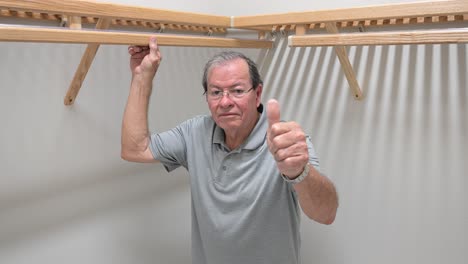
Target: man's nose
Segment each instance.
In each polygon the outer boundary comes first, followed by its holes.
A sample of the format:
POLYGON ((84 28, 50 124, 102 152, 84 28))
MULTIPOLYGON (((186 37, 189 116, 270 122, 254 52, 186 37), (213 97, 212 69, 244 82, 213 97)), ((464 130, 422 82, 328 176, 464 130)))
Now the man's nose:
POLYGON ((219 102, 222 107, 229 107, 233 105, 234 103, 231 97, 231 96, 228 91, 225 91, 220 99, 220 102, 219 102))

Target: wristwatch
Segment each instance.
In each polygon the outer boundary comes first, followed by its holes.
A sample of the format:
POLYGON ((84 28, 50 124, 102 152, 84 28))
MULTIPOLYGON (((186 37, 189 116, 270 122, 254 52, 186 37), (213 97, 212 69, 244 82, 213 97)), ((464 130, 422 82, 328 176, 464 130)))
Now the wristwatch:
POLYGON ((286 176, 282 174, 280 175, 282 176, 283 180, 289 183, 296 184, 302 182, 308 174, 310 170, 309 164, 306 164, 303 171, 300 175, 293 179, 291 179, 286 176))

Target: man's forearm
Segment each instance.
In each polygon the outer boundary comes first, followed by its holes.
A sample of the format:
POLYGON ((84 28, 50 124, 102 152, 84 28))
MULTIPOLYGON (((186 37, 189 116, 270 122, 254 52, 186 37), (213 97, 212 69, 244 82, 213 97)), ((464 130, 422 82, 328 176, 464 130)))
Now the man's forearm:
POLYGON ((311 167, 308 176, 301 182, 293 186, 298 194, 301 207, 305 214, 310 218, 322 224, 332 224, 335 218, 338 205, 338 198, 336 190, 332 182, 326 177, 322 175, 312 165, 308 164, 306 165, 311 167))
POLYGON ((151 97, 152 84, 151 80, 144 79, 139 76, 134 76, 132 79, 131 86, 128 99, 123 118, 122 129, 122 145, 121 154, 123 159, 127 160, 144 162, 149 160, 144 160, 152 157, 146 157, 141 154, 147 151, 149 143, 148 118, 148 110, 150 95, 151 97))

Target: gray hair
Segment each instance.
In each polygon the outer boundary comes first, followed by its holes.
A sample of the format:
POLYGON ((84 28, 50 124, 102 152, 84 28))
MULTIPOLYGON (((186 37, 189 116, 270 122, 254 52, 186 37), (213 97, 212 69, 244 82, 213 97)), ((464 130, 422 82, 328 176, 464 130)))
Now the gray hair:
POLYGON ((206 64, 204 70, 202 82, 203 87, 205 92, 207 92, 208 84, 208 75, 210 71, 213 67, 219 66, 236 59, 243 59, 247 64, 249 69, 249 73, 252 85, 255 90, 259 86, 257 85, 264 84, 260 76, 256 63, 242 53, 234 51, 225 51, 220 53, 219 53, 212 57, 206 64))

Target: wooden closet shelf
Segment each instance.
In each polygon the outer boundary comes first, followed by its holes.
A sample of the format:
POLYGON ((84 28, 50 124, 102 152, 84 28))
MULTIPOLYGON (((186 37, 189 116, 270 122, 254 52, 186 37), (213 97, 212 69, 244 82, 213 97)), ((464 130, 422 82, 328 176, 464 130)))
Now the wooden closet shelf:
POLYGON ((468 0, 442 0, 325 10, 231 17, 148 8, 80 0, 0 0, 0 18, 8 22, 27 19, 32 19, 48 25, 52 22, 56 22, 56 28, 7 25, 0 27, 0 41, 67 43, 88 43, 87 48, 64 100, 65 104, 73 104, 100 44, 125 45, 147 45, 150 35, 157 35, 159 45, 164 46, 202 47, 273 48, 273 41, 267 39, 267 32, 276 37, 289 36, 290 47, 334 46, 345 75, 353 94, 357 100, 364 97, 347 54, 345 45, 388 45, 411 44, 468 43, 468 0), (258 30, 258 39, 246 39, 230 38, 226 36, 230 29, 258 30), (94 27, 94 30, 82 29, 94 27), (123 27, 126 31, 120 31, 123 27))

